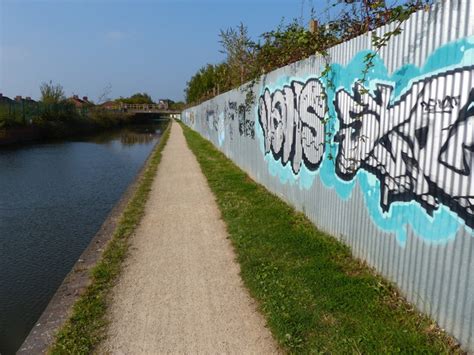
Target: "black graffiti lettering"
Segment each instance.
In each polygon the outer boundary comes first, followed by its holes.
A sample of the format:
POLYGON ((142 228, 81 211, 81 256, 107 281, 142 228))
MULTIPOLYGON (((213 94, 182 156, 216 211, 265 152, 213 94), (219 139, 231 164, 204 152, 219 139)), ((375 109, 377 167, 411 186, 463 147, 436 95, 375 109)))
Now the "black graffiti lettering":
POLYGON ((239 128, 239 132, 241 136, 245 135, 245 107, 244 105, 240 105, 238 109, 238 116, 239 128))
POLYGON ((210 127, 211 127, 216 131, 218 131, 218 123, 217 110, 213 109, 207 109, 206 112, 206 121, 210 127))
POLYGON ((439 162, 444 165, 460 174, 470 176, 472 172, 474 145, 474 88, 472 88, 467 102, 461 109, 457 121, 449 128, 448 138, 441 149, 439 158, 439 162))
MULTIPOLYGON (((232 122, 237 120, 238 124, 238 131, 241 136, 248 137, 255 140, 255 122, 247 116, 246 106, 243 104, 239 104, 235 101, 228 101, 225 110, 224 115, 225 119, 232 122)), ((231 133, 231 139, 233 139, 233 129, 231 124, 229 122, 229 129, 231 133)))
POLYGON ((431 98, 426 101, 421 101, 421 105, 425 113, 450 113, 453 109, 459 105, 460 96, 450 96, 448 95, 442 99, 437 99, 431 98))
POLYGON ((249 137, 253 139, 255 139, 254 121, 247 118, 245 105, 241 104, 238 108, 238 112, 239 132, 241 136, 244 136, 249 137))
POLYGON ((466 88, 460 82, 465 77, 470 78, 474 67, 467 67, 435 75, 414 83, 406 93, 394 103, 389 103, 393 87, 386 85, 378 85, 374 93, 370 94, 359 85, 355 84, 352 94, 340 89, 336 94, 335 105, 340 127, 335 139, 339 146, 336 162, 336 171, 338 176, 346 180, 352 179, 360 168, 366 170, 377 176, 381 183, 381 197, 380 204, 383 210, 387 211, 393 202, 416 200, 431 215, 441 202, 460 216, 470 227, 474 227, 474 189, 472 167, 474 159, 474 87, 466 88), (451 82, 449 95, 439 93, 435 89, 445 82, 451 82))
POLYGON ((282 90, 277 90, 271 93, 267 88, 259 98, 258 109, 258 119, 263 131, 265 152, 272 153, 275 159, 280 159, 282 164, 286 165, 290 161, 293 172, 297 174, 300 170, 303 162, 309 170, 317 170, 323 158, 325 137, 324 118, 326 111, 326 105, 324 89, 320 81, 316 79, 310 79, 305 83, 294 81, 289 85, 284 86, 282 90))

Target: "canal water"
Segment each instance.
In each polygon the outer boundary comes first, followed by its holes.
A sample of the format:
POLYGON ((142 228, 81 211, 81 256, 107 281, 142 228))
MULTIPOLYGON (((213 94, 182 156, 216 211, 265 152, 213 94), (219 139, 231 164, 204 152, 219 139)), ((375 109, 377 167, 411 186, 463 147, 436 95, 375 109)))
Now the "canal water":
POLYGON ((60 284, 77 260, 108 215, 137 174, 161 136, 161 132, 167 123, 162 121, 151 124, 132 126, 104 134, 78 140, 26 146, 15 148, 0 148, 0 354, 13 354, 19 348, 60 284))

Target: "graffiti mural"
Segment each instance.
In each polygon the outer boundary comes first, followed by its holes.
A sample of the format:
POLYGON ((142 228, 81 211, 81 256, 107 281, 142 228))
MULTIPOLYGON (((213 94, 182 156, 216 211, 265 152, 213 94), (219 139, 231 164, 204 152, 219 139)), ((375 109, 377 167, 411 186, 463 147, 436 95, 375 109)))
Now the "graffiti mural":
POLYGON ((378 83, 373 94, 369 93, 358 84, 354 85, 352 94, 343 89, 337 92, 335 104, 340 127, 335 139, 339 146, 335 167, 337 175, 344 180, 352 180, 359 169, 364 169, 376 175, 381 182, 381 208, 387 212, 392 202, 417 200, 431 216, 442 202, 465 220, 469 226, 474 227, 474 186, 471 182, 474 145, 474 88, 467 88, 458 82, 462 80, 469 80, 474 67, 468 67, 442 73, 414 82, 409 89, 393 103, 389 102, 393 91, 393 86, 378 83), (441 86, 447 86, 447 89, 439 90, 441 86))
MULTIPOLYGON (((234 140, 234 131, 242 137, 249 138, 253 140, 255 139, 255 122, 250 115, 249 115, 245 105, 236 101, 229 101, 222 104, 223 109, 220 109, 219 105, 212 103, 207 104, 203 112, 204 119, 206 129, 205 130, 206 137, 209 138, 216 136, 219 146, 223 145, 227 136, 231 142, 234 140)), ((185 119, 194 127, 194 111, 185 111, 185 119)))
MULTIPOLYGON (((356 184, 361 188, 370 217, 380 230, 395 234, 398 242, 403 245, 407 238, 407 226, 417 229, 417 235, 425 240, 443 242, 449 240, 464 226, 474 228, 474 184, 473 180, 474 148, 474 38, 464 38, 438 48, 426 58, 425 64, 419 67, 408 64, 389 73, 382 58, 376 55, 373 66, 362 87, 359 78, 368 51, 359 51, 345 66, 335 63, 330 64, 333 80, 330 86, 325 78, 311 76, 295 77, 286 76, 262 86, 253 111, 247 111, 242 93, 232 95, 222 100, 212 100, 199 108, 205 129, 202 133, 221 147, 229 140, 227 149, 233 150, 232 145, 242 138, 256 141, 263 155, 266 167, 271 176, 277 177, 281 184, 296 184, 300 189, 311 190, 316 178, 327 188, 334 189, 341 200, 348 201, 356 184)), ((195 120, 194 115, 188 119, 192 125, 195 120)))
POLYGON ((272 153, 274 158, 284 165, 290 162, 293 172, 298 175, 302 163, 311 170, 317 169, 323 158, 325 144, 325 136, 324 121, 326 110, 326 103, 324 89, 321 82, 316 79, 310 79, 306 83, 295 81, 279 90, 271 92, 267 89, 259 98, 258 109, 258 119, 264 134, 264 141, 265 153, 272 153))
POLYGON ((382 230, 395 233, 398 242, 403 246, 407 237, 407 226, 414 227, 423 239, 439 242, 449 240, 463 225, 474 228, 474 186, 472 168, 474 161, 473 81, 474 67, 474 39, 462 39, 437 49, 428 57, 424 66, 406 65, 389 74, 382 59, 378 56, 362 87, 358 77, 368 51, 360 51, 346 66, 331 64, 332 82, 312 77, 304 80, 286 77, 275 85, 262 88, 255 114, 259 124, 261 147, 270 174, 279 178, 280 183, 296 184, 302 189, 310 190, 317 176, 325 187, 334 189, 343 200, 349 199, 355 184, 360 184, 371 219, 382 230), (315 149, 312 161, 304 135, 305 125, 315 149), (308 123, 308 116, 314 119, 308 123))

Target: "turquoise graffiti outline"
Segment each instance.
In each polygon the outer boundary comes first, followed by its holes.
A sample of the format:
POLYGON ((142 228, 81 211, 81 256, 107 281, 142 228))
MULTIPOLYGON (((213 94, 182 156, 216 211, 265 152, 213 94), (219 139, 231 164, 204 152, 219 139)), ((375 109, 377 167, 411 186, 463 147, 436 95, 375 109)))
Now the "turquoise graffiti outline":
MULTIPOLYGON (((444 244, 453 239, 458 231, 463 227, 474 236, 473 230, 466 226, 464 221, 443 204, 430 216, 420 204, 413 200, 409 202, 393 202, 386 213, 380 208, 380 182, 376 176, 360 168, 353 180, 345 181, 339 178, 335 172, 334 160, 329 159, 329 154, 335 155, 333 150, 339 148, 336 142, 327 143, 322 163, 317 171, 310 171, 303 163, 299 173, 295 175, 289 165, 283 166, 280 160, 275 160, 271 154, 265 154, 263 133, 260 123, 256 122, 256 135, 259 141, 259 146, 271 175, 278 178, 282 184, 298 185, 300 189, 310 189, 317 176, 324 186, 335 190, 341 199, 348 201, 357 182, 363 194, 366 207, 373 222, 383 231, 395 233, 396 239, 401 246, 406 246, 408 224, 417 235, 427 242, 437 244, 444 244)), ((397 100, 405 91, 410 89, 413 82, 449 70, 474 64, 474 35, 441 46, 432 53, 421 67, 409 64, 403 66, 389 75, 383 60, 377 55, 364 83, 371 93, 375 90, 376 84, 387 83, 394 87, 391 102, 397 100)), ((373 52, 368 50, 357 53, 351 61, 345 66, 336 63, 331 65, 331 81, 336 89, 329 89, 328 79, 310 75, 301 77, 283 76, 270 85, 261 86, 260 96, 266 88, 273 92, 294 81, 306 81, 313 78, 320 79, 327 90, 329 115, 328 130, 332 136, 338 131, 339 123, 336 117, 334 102, 336 92, 343 89, 351 93, 354 84, 360 77, 366 55, 373 52)), ((255 117, 258 121, 258 103, 255 109, 255 117)))

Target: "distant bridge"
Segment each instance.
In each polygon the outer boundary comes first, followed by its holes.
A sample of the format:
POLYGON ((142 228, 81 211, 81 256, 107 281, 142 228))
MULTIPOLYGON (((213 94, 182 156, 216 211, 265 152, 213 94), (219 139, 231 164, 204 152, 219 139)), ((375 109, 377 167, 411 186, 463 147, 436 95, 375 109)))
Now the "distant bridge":
POLYGON ((136 114, 136 113, 143 114, 147 114, 147 113, 160 115, 161 116, 166 116, 172 118, 180 118, 181 111, 174 110, 164 109, 162 104, 133 104, 117 103, 117 105, 107 107, 108 110, 112 110, 136 114))

